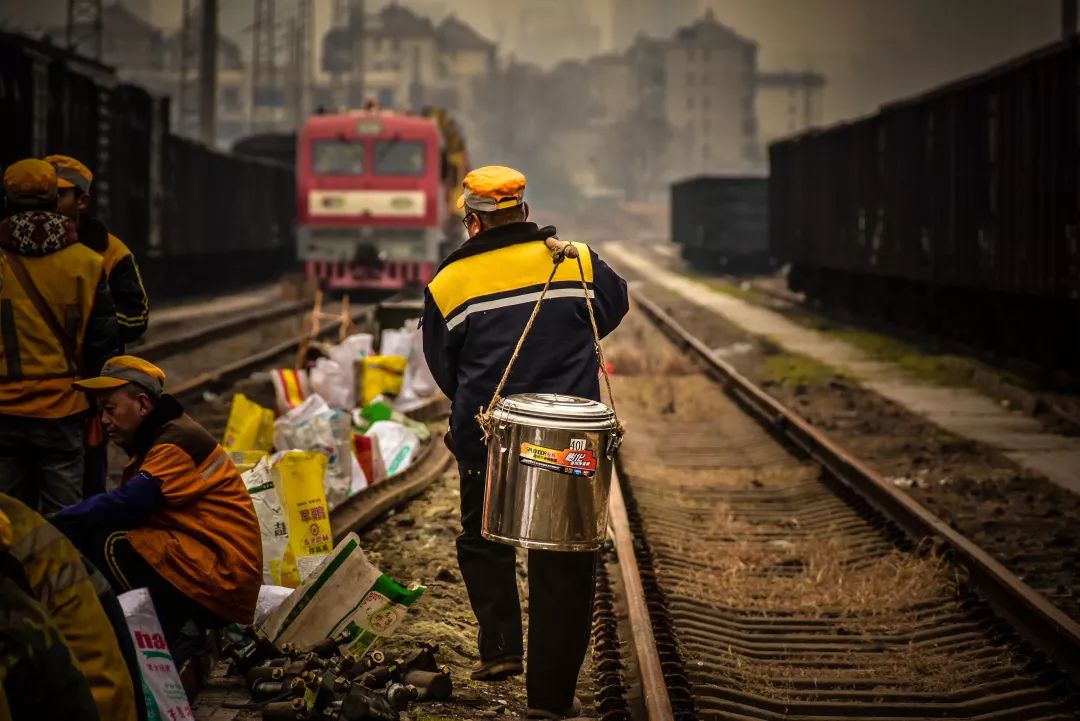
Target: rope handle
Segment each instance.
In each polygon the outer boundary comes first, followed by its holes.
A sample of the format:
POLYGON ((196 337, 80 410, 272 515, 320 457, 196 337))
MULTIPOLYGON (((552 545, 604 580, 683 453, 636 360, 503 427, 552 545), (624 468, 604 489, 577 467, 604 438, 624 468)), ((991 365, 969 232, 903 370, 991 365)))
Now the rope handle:
POLYGON ((499 400, 512 369, 519 357, 521 349, 534 324, 540 309, 560 264, 568 257, 575 259, 579 270, 580 279, 594 337, 594 348, 607 391, 616 425, 616 432, 606 450, 608 457, 614 455, 621 443, 625 430, 618 416, 603 351, 594 309, 585 277, 581 258, 577 248, 570 242, 561 243, 556 239, 550 238, 545 241, 552 254, 553 268, 536 302, 508 363, 487 407, 481 407, 475 417, 483 432, 483 443, 487 443, 492 434, 493 426, 493 411, 499 400))

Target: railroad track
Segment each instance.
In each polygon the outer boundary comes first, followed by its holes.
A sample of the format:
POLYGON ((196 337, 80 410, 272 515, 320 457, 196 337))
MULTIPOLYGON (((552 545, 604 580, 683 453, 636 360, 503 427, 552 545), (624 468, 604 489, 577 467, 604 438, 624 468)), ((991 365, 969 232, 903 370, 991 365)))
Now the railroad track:
MULTIPOLYGON (((296 352, 300 346, 299 323, 302 313, 311 307, 308 301, 291 301, 239 313, 217 322, 183 330, 132 348, 131 352, 156 363, 165 363, 180 369, 181 380, 170 387, 170 392, 177 397, 189 398, 265 366, 274 360, 296 352), (269 334, 270 342, 254 342, 247 344, 256 349, 248 353, 240 352, 241 346, 235 339, 290 320, 297 320, 296 328, 281 329, 269 334)), ((354 306, 350 315, 352 322, 357 325, 372 320, 378 304, 354 306)), ((323 321, 315 338, 319 339, 330 338, 341 331, 342 320, 323 321)), ((168 373, 173 378, 177 373, 168 373)))
MULTIPOLYGON (((648 377, 616 379, 620 413, 630 421, 612 492, 611 523, 619 568, 612 579, 602 572, 597 606, 597 709, 606 721, 632 718, 620 688, 613 586, 625 594, 634 656, 623 671, 640 685, 647 719, 851 719, 969 718, 1030 720, 1076 718, 1080 704, 1075 686, 1080 675, 1080 627, 978 547, 943 523, 716 357, 647 298, 635 292, 636 308, 659 330, 698 365, 676 374, 661 366, 648 377)), ((666 340, 644 337, 635 344, 641 354, 655 354, 666 340)))

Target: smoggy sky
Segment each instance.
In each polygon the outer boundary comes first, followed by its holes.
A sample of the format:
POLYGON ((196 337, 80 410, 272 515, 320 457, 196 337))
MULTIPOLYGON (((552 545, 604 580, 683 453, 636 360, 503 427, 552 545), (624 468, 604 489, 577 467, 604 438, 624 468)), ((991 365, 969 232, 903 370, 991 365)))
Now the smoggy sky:
MULTIPOLYGON (((711 6, 718 19, 759 44, 759 63, 765 70, 813 68, 827 75, 829 83, 825 93, 823 119, 827 122, 869 112, 882 103, 976 71, 1056 39, 1060 34, 1058 0, 696 0, 699 11, 711 6)), ((576 15, 599 26, 596 46, 575 48, 580 58, 611 49, 613 14, 625 0, 411 0, 419 7, 435 15, 452 11, 499 44, 504 53, 515 53, 521 29, 512 30, 521 8, 546 3, 556 10, 562 3, 586 10, 576 15)), ((63 23, 67 0, 0 0, 0 19, 9 25, 63 23)), ((219 0, 221 31, 237 39, 247 54, 250 46, 253 0, 219 0)), ((181 0, 122 0, 159 25, 175 26, 179 21, 181 0)), ((296 0, 277 0, 279 18, 295 13, 296 0)), ((311 0, 330 4, 335 0, 311 0)), ((369 0, 375 6, 382 0, 369 0)))

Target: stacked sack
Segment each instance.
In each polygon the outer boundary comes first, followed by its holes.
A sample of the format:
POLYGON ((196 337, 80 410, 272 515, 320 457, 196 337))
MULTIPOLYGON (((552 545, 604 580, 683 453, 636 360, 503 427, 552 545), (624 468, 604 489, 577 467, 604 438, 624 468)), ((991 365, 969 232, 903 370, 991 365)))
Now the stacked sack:
POLYGON ((423 357, 420 332, 412 320, 399 329, 384 330, 376 355, 371 334, 355 334, 336 345, 328 346, 307 370, 283 369, 271 373, 277 407, 276 414, 239 393, 234 397, 223 444, 240 466, 259 517, 263 540, 264 583, 295 588, 333 549, 329 512, 366 488, 406 471, 413 465, 431 439, 427 426, 409 418, 404 414, 426 403, 437 391, 423 357))

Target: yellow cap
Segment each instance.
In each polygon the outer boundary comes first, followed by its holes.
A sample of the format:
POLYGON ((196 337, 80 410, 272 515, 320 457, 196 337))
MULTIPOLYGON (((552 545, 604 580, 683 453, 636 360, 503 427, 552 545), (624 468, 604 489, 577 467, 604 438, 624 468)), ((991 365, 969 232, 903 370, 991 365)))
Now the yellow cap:
POLYGON ((463 180, 464 191, 457 201, 457 208, 467 207, 478 211, 489 212, 522 204, 526 181, 525 175, 515 169, 503 166, 486 166, 471 171, 463 180))
POLYGON ((64 155, 55 154, 45 157, 44 161, 50 163, 56 170, 58 182, 58 188, 67 188, 78 187, 84 192, 89 192, 93 177, 90 169, 77 159, 64 155))
POLYGON ((19 161, 7 167, 4 173, 3 180, 4 188, 8 198, 13 204, 26 204, 54 199, 57 192, 57 175, 53 166, 44 161, 32 158, 19 161))
POLYGON ((134 356, 124 355, 109 359, 102 368, 101 375, 95 378, 81 380, 73 383, 74 387, 87 392, 109 390, 134 383, 140 386, 156 397, 164 392, 166 377, 162 370, 148 361, 134 356))

